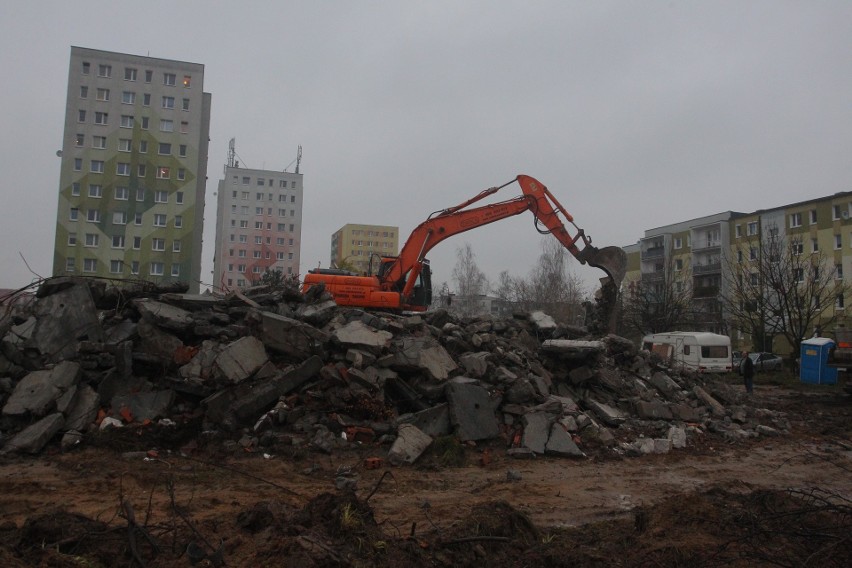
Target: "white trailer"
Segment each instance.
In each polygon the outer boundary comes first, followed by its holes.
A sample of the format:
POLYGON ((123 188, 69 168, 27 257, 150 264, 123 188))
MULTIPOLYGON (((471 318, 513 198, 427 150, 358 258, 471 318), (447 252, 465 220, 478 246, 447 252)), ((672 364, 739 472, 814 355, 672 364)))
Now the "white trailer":
POLYGON ((728 336, 706 332, 687 332, 675 331, 673 332, 652 334, 644 337, 642 343, 642 348, 658 354, 673 367, 688 369, 700 372, 710 372, 717 373, 730 372, 732 368, 731 342, 728 336))

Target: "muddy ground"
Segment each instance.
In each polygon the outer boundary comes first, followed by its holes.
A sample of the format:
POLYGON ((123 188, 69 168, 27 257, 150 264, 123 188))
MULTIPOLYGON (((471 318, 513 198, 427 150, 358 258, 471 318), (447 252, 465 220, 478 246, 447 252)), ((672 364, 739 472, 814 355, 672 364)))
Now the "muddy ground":
POLYGON ((759 378, 753 405, 785 412, 793 427, 789 435, 730 443, 712 434, 690 438, 689 448, 662 455, 626 458, 610 450, 590 451, 587 459, 540 458, 524 462, 506 457, 501 443, 472 448, 440 443, 412 467, 372 467, 369 458, 385 456, 387 447, 362 446, 328 455, 298 450, 284 445, 225 455, 222 442, 187 428, 178 431, 152 426, 92 435, 81 448, 63 453, 56 448, 37 457, 5 457, 0 465, 0 566, 761 566, 852 566, 852 399, 839 388, 776 384, 759 378))

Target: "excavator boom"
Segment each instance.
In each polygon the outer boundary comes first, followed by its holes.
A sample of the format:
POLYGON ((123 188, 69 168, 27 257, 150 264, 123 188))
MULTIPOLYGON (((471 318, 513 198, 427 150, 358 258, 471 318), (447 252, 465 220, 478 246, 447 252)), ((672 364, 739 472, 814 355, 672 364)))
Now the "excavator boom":
POLYGON ((423 283, 429 272, 426 254, 439 243, 453 236, 530 210, 535 217, 537 230, 541 233, 551 233, 582 263, 602 269, 607 275, 609 286, 617 289, 626 274, 626 256, 622 249, 615 247, 595 248, 584 231, 575 225, 572 217, 543 184, 530 176, 521 175, 501 186, 490 188, 456 206, 434 213, 411 233, 397 257, 383 258, 377 276, 363 276, 332 274, 328 271, 312 271, 306 276, 304 289, 323 282, 340 304, 421 311, 429 306, 425 299, 431 296, 431 289, 424 294, 422 288, 431 286, 429 282, 423 283), (522 194, 512 199, 488 205, 471 206, 516 181, 521 185, 522 194), (573 227, 574 233, 569 232, 566 222, 573 227))

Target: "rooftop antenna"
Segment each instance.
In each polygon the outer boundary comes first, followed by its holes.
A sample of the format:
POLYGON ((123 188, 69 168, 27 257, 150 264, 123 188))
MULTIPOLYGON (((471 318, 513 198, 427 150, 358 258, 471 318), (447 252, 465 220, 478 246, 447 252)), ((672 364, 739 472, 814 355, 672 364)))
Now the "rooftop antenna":
POLYGON ((229 142, 228 156, 227 161, 227 167, 235 167, 235 138, 231 138, 229 142))
POLYGON ((300 145, 299 144, 298 149, 296 163, 295 173, 299 175, 299 169, 302 156, 302 146, 300 145))

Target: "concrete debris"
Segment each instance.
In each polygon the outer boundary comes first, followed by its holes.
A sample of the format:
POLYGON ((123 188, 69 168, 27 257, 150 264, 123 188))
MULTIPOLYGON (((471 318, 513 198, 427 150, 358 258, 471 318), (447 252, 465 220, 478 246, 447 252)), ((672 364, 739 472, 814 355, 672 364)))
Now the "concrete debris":
POLYGON ((741 392, 706 376, 669 369, 625 338, 612 335, 593 337, 586 328, 560 325, 546 313, 515 314, 512 318, 458 318, 442 309, 416 314, 373 313, 336 306, 327 293, 259 287, 225 295, 189 295, 147 284, 64 277, 45 280, 27 310, 0 311, 0 452, 38 453, 48 446, 68 452, 118 427, 186 429, 180 440, 195 436, 185 452, 211 439, 227 452, 262 451, 281 456, 282 445, 328 454, 368 444, 391 465, 415 463, 435 439, 451 436, 467 447, 504 444, 507 457, 526 460, 545 455, 579 459, 598 452, 638 455, 666 453, 686 448, 694 436, 716 435, 727 441, 786 434, 791 426, 783 414, 757 408, 741 392))

